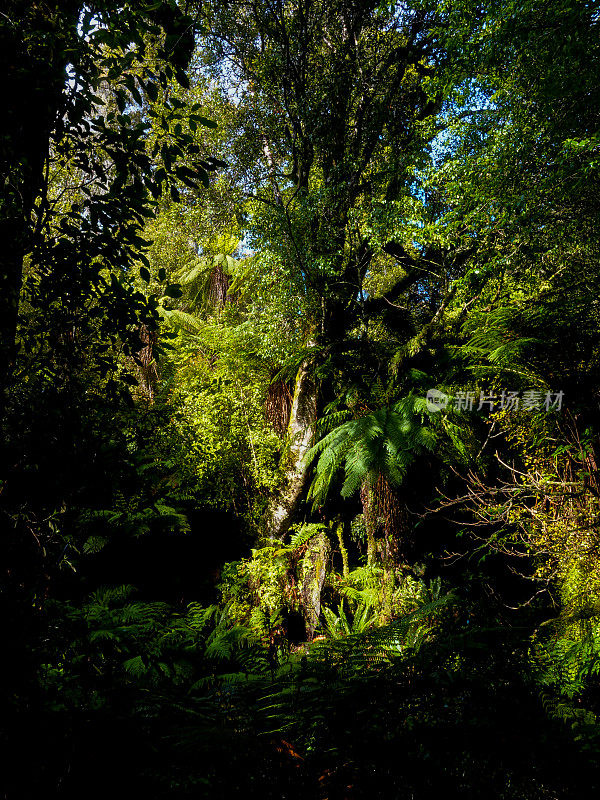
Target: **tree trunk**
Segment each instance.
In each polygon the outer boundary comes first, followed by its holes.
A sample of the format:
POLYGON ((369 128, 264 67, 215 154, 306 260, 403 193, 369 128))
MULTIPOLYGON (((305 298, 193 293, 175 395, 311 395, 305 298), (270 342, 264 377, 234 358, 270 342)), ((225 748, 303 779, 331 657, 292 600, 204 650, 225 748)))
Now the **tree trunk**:
POLYGON ((44 184, 44 167, 48 154, 51 131, 60 115, 66 78, 65 69, 69 60, 69 41, 76 34, 80 8, 79 0, 59 0, 37 4, 21 0, 12 0, 4 6, 0 21, 0 86, 5 103, 0 119, 0 183, 3 193, 0 226, 0 340, 0 405, 8 385, 16 354, 16 333, 24 257, 32 246, 33 223, 32 215, 36 201, 44 184))
POLYGON ((377 522, 373 507, 372 488, 368 479, 362 482, 360 490, 360 496, 363 509, 363 517, 365 528, 365 532, 367 547, 367 565, 373 567, 375 564, 377 550, 375 534, 377 527, 377 522))
POLYGON ((327 535, 323 532, 313 537, 309 543, 301 565, 301 576, 302 580, 300 592, 306 625, 307 640, 311 642, 320 617, 321 594, 326 574, 327 563, 331 552, 331 546, 327 535))
POLYGON ((271 507, 267 530, 270 539, 281 539, 288 529, 306 484, 306 467, 303 461, 311 445, 316 421, 317 401, 317 388, 309 372, 309 361, 304 361, 300 367, 297 376, 287 432, 287 468, 286 485, 271 507))
POLYGON ((406 511, 401 506, 395 491, 383 475, 364 479, 360 492, 367 543, 367 564, 372 567, 376 566, 382 570, 380 598, 379 619, 380 623, 390 622, 393 615, 393 601, 397 580, 397 571, 403 555, 411 550, 412 532, 406 511))

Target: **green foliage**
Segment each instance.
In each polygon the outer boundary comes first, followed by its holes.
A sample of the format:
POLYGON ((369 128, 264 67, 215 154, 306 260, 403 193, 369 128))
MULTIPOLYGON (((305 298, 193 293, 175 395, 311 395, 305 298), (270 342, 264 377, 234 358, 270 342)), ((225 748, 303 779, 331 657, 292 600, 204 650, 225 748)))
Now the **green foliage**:
POLYGON ((325 607, 323 613, 326 633, 329 638, 334 639, 349 635, 362 633, 374 624, 375 620, 374 609, 368 605, 358 606, 354 613, 353 617, 349 620, 342 601, 338 608, 337 616, 332 609, 325 607))
POLYGON ((307 523, 297 526, 297 529, 292 528, 292 534, 290 538, 290 542, 289 547, 291 551, 297 550, 310 541, 314 536, 328 529, 325 525, 317 523, 307 523))
POLYGON ((265 368, 252 354, 252 342, 243 333, 221 321, 209 322, 196 318, 196 332, 192 335, 180 334, 177 345, 165 366, 169 379, 169 402, 173 410, 173 425, 189 443, 190 451, 185 455, 195 471, 196 495, 198 502, 217 508, 232 510, 241 517, 247 515, 248 524, 254 524, 263 511, 271 492, 279 486, 281 479, 278 462, 282 442, 265 419, 264 404, 266 391, 265 368))
POLYGON ((0 50, 11 101, 0 118, 0 171, 4 189, 0 265, 0 513, 7 679, 0 738, 8 766, 6 798, 132 795, 167 798, 458 797, 506 800, 576 800, 598 793, 600 760, 598 519, 600 495, 597 402, 600 368, 598 193, 598 11, 585 2, 412 3, 392 7, 378 2, 204 3, 202 30, 172 2, 31 4, 10 0, 0 19, 0 50), (429 411, 424 399, 427 389, 511 391, 534 387, 565 391, 563 411, 429 411), (294 463, 283 437, 292 404, 290 386, 302 363, 309 392, 296 384, 294 425, 305 440, 316 434, 304 464, 294 463), (260 538, 265 517, 280 500, 289 518, 282 540, 260 538), (17 766, 19 751, 28 753, 27 770, 17 766), (44 747, 30 749, 33 729, 44 747))
POLYGON ((419 454, 426 450, 432 450, 436 441, 435 432, 422 422, 427 415, 424 403, 413 397, 406 397, 391 408, 385 408, 355 420, 344 423, 323 437, 307 454, 307 463, 320 454, 316 467, 316 475, 309 494, 317 502, 324 500, 339 469, 344 468, 345 477, 341 492, 342 497, 350 497, 365 481, 374 483, 381 474, 395 487, 401 483, 410 465, 419 454))
POLYGON ((272 546, 268 546, 253 550, 250 558, 227 565, 223 572, 219 590, 230 620, 248 626, 260 636, 269 640, 273 636, 281 636, 283 632, 282 616, 289 610, 297 609, 298 601, 288 579, 291 564, 286 556, 288 551, 272 546))

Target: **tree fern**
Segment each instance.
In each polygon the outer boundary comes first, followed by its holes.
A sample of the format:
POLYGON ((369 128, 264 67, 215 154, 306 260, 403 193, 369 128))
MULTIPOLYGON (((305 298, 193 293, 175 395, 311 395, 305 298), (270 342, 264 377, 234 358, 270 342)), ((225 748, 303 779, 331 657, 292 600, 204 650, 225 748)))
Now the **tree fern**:
POLYGON ((308 464, 317 458, 316 473, 309 495, 316 502, 323 502, 329 491, 336 474, 343 468, 345 475, 340 495, 346 498, 355 493, 364 481, 375 482, 381 474, 393 486, 400 485, 408 468, 418 454, 435 447, 436 435, 433 428, 423 423, 428 414, 424 402, 409 395, 390 408, 384 408, 360 418, 343 423, 327 434, 308 451, 306 459, 308 464))

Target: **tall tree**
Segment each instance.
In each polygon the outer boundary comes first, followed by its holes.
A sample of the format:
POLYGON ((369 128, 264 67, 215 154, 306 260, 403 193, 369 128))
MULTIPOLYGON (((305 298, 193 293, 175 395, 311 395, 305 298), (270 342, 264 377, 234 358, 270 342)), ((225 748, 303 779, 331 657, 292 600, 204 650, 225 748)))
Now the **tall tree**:
POLYGON ((428 122, 440 107, 442 92, 429 93, 428 85, 446 57, 439 41, 440 15, 436 8, 418 4, 393 8, 374 2, 278 2, 270 3, 235 2, 225 10, 214 3, 208 13, 210 52, 206 57, 216 76, 227 82, 237 81, 241 122, 263 167, 252 186, 252 241, 292 265, 310 323, 304 345, 310 345, 298 377, 290 426, 289 491, 274 508, 270 531, 277 537, 284 533, 304 488, 306 472, 303 463, 317 415, 317 397, 321 403, 334 399, 333 376, 348 359, 358 358, 364 365, 377 362, 377 345, 366 335, 370 321, 384 316, 405 344, 410 339, 412 354, 426 346, 456 291, 452 284, 470 251, 448 254, 438 241, 416 248, 396 220, 412 197, 415 167, 435 129, 428 122), (427 309, 423 303, 419 315, 410 321, 398 299, 418 287, 430 296, 427 309), (378 297, 368 293, 368 279, 386 259, 393 277, 378 297), (396 222, 391 225, 387 209, 395 208, 396 222))

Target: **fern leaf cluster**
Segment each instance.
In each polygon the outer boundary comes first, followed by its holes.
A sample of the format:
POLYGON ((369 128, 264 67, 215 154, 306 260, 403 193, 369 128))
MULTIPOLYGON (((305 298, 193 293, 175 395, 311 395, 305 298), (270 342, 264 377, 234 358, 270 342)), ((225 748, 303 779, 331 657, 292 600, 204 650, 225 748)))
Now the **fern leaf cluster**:
POLYGON ((328 494, 337 473, 343 469, 345 473, 340 496, 347 498, 353 495, 365 481, 375 482, 381 474, 393 487, 401 484, 409 467, 420 453, 433 450, 436 442, 436 433, 432 427, 424 423, 427 412, 423 402, 409 395, 390 408, 385 408, 335 427, 310 449, 306 457, 307 464, 317 459, 315 477, 310 489, 310 497, 317 502, 322 502, 328 494))

